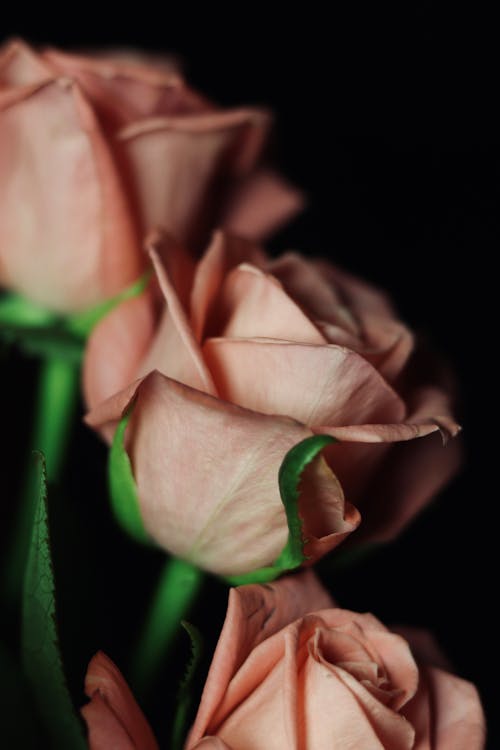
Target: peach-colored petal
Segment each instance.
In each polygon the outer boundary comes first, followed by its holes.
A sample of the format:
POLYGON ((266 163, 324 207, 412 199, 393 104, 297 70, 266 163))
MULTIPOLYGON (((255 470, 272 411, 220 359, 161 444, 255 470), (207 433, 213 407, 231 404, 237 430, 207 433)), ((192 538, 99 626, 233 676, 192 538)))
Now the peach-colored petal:
MULTIPOLYGON (((361 510, 364 521, 357 533, 357 541, 387 541, 393 539, 428 503, 457 471, 461 463, 462 449, 460 439, 455 439, 443 447, 441 437, 436 432, 423 439, 392 445, 385 458, 371 479, 368 492, 364 500, 360 499, 356 501, 361 510)), ((342 479, 340 471, 334 466, 336 471, 342 479)))
POLYGON ((110 134, 133 121, 160 114, 173 115, 181 115, 206 111, 209 107, 208 103, 186 86, 177 72, 166 66, 138 64, 126 59, 109 56, 85 56, 49 49, 42 53, 43 60, 48 62, 61 75, 71 76, 77 80, 103 120, 110 134))
POLYGON ((257 246, 246 240, 216 230, 208 248, 197 265, 190 297, 191 322, 196 339, 201 342, 207 325, 211 307, 216 300, 226 274, 233 268, 243 262, 249 262, 255 265, 263 265, 265 256, 257 246))
POLYGON ((315 325, 285 291, 279 282, 272 276, 263 272, 255 266, 245 263, 230 271, 226 277, 220 292, 217 308, 219 335, 228 338, 250 338, 263 337, 315 344, 325 344, 326 340, 315 325))
POLYGON ((156 273, 158 281, 166 303, 164 314, 151 348, 141 365, 138 374, 145 375, 154 370, 158 370, 169 377, 188 385, 216 396, 215 387, 210 373, 205 364, 198 343, 195 339, 179 298, 155 248, 151 246, 150 254, 156 273))
POLYGON ((14 39, 3 46, 0 50, 0 90, 9 87, 23 86, 40 83, 53 77, 54 72, 52 67, 44 61, 42 57, 33 50, 23 40, 14 39))
POLYGON ((351 279, 352 292, 349 301, 359 298, 359 305, 351 306, 345 296, 345 283, 336 284, 337 277, 341 280, 345 275, 326 263, 312 262, 296 253, 287 253, 268 263, 267 269, 282 282, 287 292, 306 309, 311 317, 318 325, 329 343, 346 346, 361 354, 378 369, 382 376, 390 382, 394 381, 403 369, 413 348, 413 336, 406 327, 390 315, 391 310, 381 294, 367 285, 351 279), (326 266, 329 273, 323 273, 326 266))
POLYGON ((86 414, 84 420, 88 425, 102 434, 109 443, 111 443, 118 423, 134 400, 139 387, 143 381, 143 377, 135 381, 119 392, 114 394, 99 404, 86 414))
POLYGON ((310 657, 305 663, 301 695, 303 699, 304 747, 328 748, 337 745, 354 750, 369 750, 377 748, 385 750, 413 750, 414 732, 410 723, 375 699, 366 688, 346 671, 330 665, 324 660, 310 657), (335 705, 335 715, 329 721, 316 721, 318 716, 329 716, 335 705))
POLYGON ((313 320, 320 320, 337 327, 357 338, 361 335, 359 322, 353 315, 331 281, 314 262, 295 252, 288 252, 275 259, 270 260, 266 269, 279 279, 290 296, 300 304, 313 320))
POLYGON ((295 750, 299 749, 296 723, 297 699, 297 673, 295 661, 296 642, 296 634, 286 630, 283 636, 285 644, 283 658, 269 665, 265 674, 260 673, 258 680, 244 700, 233 706, 231 710, 222 710, 222 716, 215 718, 213 726, 209 731, 213 732, 217 726, 217 734, 230 745, 243 748, 256 747, 265 747, 271 750, 280 750, 285 747, 295 750))
POLYGON ((391 630, 401 635, 409 644, 413 654, 418 663, 436 667, 444 671, 453 672, 452 665, 443 652, 434 634, 426 629, 412 626, 404 625, 405 626, 392 627, 391 630))
POLYGON ((193 743, 202 736, 224 696, 227 686, 234 675, 256 646, 308 612, 332 606, 332 599, 310 570, 298 574, 286 576, 278 581, 264 585, 253 584, 239 587, 230 591, 228 607, 224 624, 205 685, 197 716, 189 737, 189 743, 193 743))
POLYGON ((165 117, 149 119, 127 127, 120 133, 118 145, 128 165, 131 188, 134 192, 142 226, 146 229, 156 226, 162 226, 177 239, 191 245, 199 240, 206 228, 211 210, 209 189, 215 177, 228 172, 248 169, 256 158, 270 122, 266 114, 257 110, 237 110, 193 116, 165 117))
POLYGON ((350 311, 351 315, 361 324, 372 316, 389 319, 397 318, 394 308, 386 293, 363 280, 324 260, 315 260, 313 262, 321 274, 336 290, 336 292, 350 311))
POLYGON ((158 746, 150 727, 122 675, 114 663, 103 652, 98 652, 90 661, 85 680, 85 694, 93 700, 82 711, 89 727, 92 750, 116 747, 122 749, 135 748, 142 750, 156 750, 158 746), (115 739, 114 731, 118 729, 118 723, 125 731, 126 735, 119 732, 115 739), (130 744, 125 744, 127 736, 130 744), (93 696, 98 696, 97 701, 93 696))
MULTIPOLYGON (((146 528, 155 540, 171 552, 218 574, 235 575, 271 564, 284 546, 287 534, 285 518, 277 481, 279 468, 288 449, 312 433, 306 427, 290 419, 263 415, 230 404, 153 372, 144 380, 138 390, 129 430, 130 453, 138 486, 143 520, 146 528), (224 556, 220 552, 221 538, 224 540, 224 556)), ((109 406, 101 405, 100 417, 110 417, 109 406)), ((111 408, 124 404, 118 398, 111 408)))
POLYGON ((152 290, 149 288, 139 296, 121 303, 103 318, 94 328, 87 342, 83 373, 83 390, 87 406, 91 410, 105 400, 120 391, 137 378, 140 367, 151 345, 155 330, 156 317, 152 290))
MULTIPOLYGON (((231 338, 219 338, 206 341, 203 348, 206 359, 221 395, 231 401, 264 413, 286 414, 308 425, 340 425, 354 425, 369 420, 399 423, 405 417, 405 406, 397 394, 365 359, 348 349, 331 345, 308 345, 283 341, 236 340, 231 338)), ((254 322, 248 319, 248 327, 254 322)))
POLYGON ((471 683, 434 667, 421 667, 422 681, 421 688, 415 697, 402 712, 417 729, 415 750, 484 750, 486 737, 485 720, 477 690, 471 683))
POLYGON ((138 746, 134 744, 120 718, 114 712, 97 690, 91 697, 90 701, 81 709, 81 713, 87 725, 88 735, 88 745, 90 750, 108 750, 112 748, 116 750, 137 750, 138 746))
POLYGON ((300 483, 299 510, 300 515, 303 520, 304 550, 308 565, 312 564, 336 547, 360 524, 361 517, 357 508, 345 501, 341 485, 322 456, 319 456, 316 460, 310 463, 303 472, 300 483))
MULTIPOLYGON (((191 254, 170 235, 157 226, 147 234, 144 240, 144 251, 149 254, 153 251, 158 255, 179 300, 186 313, 189 309, 189 303, 196 264, 191 254)), ((164 296, 160 291, 158 298, 164 301, 164 296)))
POLYGON ((303 209, 305 201, 303 194, 297 189, 291 186, 275 173, 265 169, 261 169, 248 177, 238 186, 233 189, 228 206, 221 221, 222 225, 229 231, 240 236, 260 241, 275 231, 282 225, 303 209))
POLYGON ((22 87, 15 100, 0 108, 0 141, 9 143, 9 148, 0 151, 0 168, 3 178, 0 187, 0 278, 2 282, 40 303, 59 310, 77 310, 91 306, 115 294, 140 275, 141 263, 137 248, 134 229, 111 156, 92 113, 77 86, 69 80, 59 80, 33 87, 22 87))

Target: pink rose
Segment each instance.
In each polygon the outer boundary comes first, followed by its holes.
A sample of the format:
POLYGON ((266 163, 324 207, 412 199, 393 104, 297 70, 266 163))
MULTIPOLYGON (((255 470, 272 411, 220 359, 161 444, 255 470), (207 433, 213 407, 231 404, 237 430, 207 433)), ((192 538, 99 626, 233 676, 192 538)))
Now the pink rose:
MULTIPOLYGON (((418 647, 412 656, 413 643, 391 632, 374 617, 336 608, 311 571, 267 585, 246 586, 231 590, 225 623, 212 662, 196 718, 186 744, 186 750, 275 750, 329 750, 334 747, 348 750, 480 750, 484 745, 484 717, 475 687, 428 661, 432 649, 419 631, 414 635, 418 647)), ((119 670, 102 652, 91 660, 85 682, 85 692, 91 701, 82 709, 89 731, 90 750, 128 749, 152 750, 158 747, 151 730, 119 670)))
POLYGON ((456 468, 457 452, 454 447, 441 448, 434 433, 453 435, 459 430, 450 415, 448 396, 437 384, 419 384, 410 359, 414 337, 396 318, 384 295, 333 267, 290 254, 271 261, 252 244, 218 233, 191 276, 181 275, 172 260, 180 251, 167 239, 162 254, 168 265, 162 266, 157 253, 155 263, 165 302, 164 314, 156 327, 148 293, 117 308, 97 326, 89 342, 84 369, 85 391, 92 410, 87 422, 109 435, 132 399, 136 399, 126 445, 133 464, 144 527, 160 546, 218 574, 238 574, 274 561, 285 543, 287 531, 277 480, 279 467, 288 449, 313 433, 328 433, 342 441, 328 448, 306 473, 301 500, 307 554, 314 560, 339 543, 359 523, 359 515, 344 499, 338 480, 366 516, 370 538, 389 536, 401 528, 456 468), (387 492, 377 497, 377 484, 386 482, 387 492), (409 441, 406 452, 394 447, 398 441, 409 441), (160 371, 137 383, 154 369, 160 371))
POLYGON ((265 586, 251 585, 231 590, 225 623, 214 656, 194 725, 187 743, 187 750, 200 747, 233 750, 283 750, 287 748, 361 750, 480 750, 484 745, 484 719, 477 692, 473 685, 423 661, 416 664, 410 645, 400 636, 392 633, 371 614, 359 614, 336 608, 310 571, 265 586))
POLYGON ((50 308, 64 312, 86 308, 111 297, 137 278, 145 264, 139 244, 145 232, 159 224, 192 248, 215 222, 254 237, 268 232, 299 207, 301 199, 271 173, 255 169, 271 121, 267 112, 246 108, 221 111, 189 88, 171 65, 132 54, 82 56, 48 49, 37 53, 21 41, 10 42, 0 52, 0 283, 50 308))

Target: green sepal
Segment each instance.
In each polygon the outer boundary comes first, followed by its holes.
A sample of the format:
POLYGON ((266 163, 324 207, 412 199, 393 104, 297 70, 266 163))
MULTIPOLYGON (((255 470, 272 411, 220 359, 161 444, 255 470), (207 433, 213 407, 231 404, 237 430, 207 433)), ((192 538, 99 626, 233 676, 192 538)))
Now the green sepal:
POLYGON ((57 633, 55 603, 55 587, 50 542, 45 462, 42 454, 38 454, 39 482, 32 537, 26 570, 23 597, 22 628, 22 654, 24 671, 42 722, 55 750, 64 750, 68 748, 83 749, 87 746, 81 724, 75 712, 66 682, 57 633))
POLYGON ((131 412, 131 407, 120 421, 116 429, 109 455, 108 472, 109 489, 112 507, 115 517, 124 530, 138 542, 152 544, 150 537, 145 530, 141 515, 137 489, 130 460, 125 448, 124 439, 131 412))
POLYGON ((182 626, 190 638, 191 648, 191 654, 184 677, 180 684, 172 730, 172 740, 171 744, 172 750, 183 750, 188 723, 190 710, 193 702, 193 689, 195 676, 202 657, 203 649, 203 639, 198 629, 191 624, 185 621, 181 621, 182 626))
POLYGON ((86 340, 96 324, 116 306, 127 300, 140 295, 146 289, 151 277, 151 270, 148 270, 135 282, 113 298, 84 311, 65 315, 48 310, 15 293, 7 293, 0 298, 0 338, 9 343, 15 343, 26 353, 38 356, 63 358, 75 362, 81 361, 86 340))
POLYGON ((278 478, 280 494, 285 510, 289 533, 287 542, 279 556, 272 565, 237 576, 231 576, 226 579, 232 585, 236 586, 251 583, 264 583, 274 580, 283 573, 300 567, 306 558, 303 552, 303 548, 305 543, 302 530, 302 521, 299 514, 299 483, 302 474, 307 465, 313 461, 326 445, 336 442, 334 438, 328 435, 314 435, 296 444, 286 455, 280 467, 278 478))

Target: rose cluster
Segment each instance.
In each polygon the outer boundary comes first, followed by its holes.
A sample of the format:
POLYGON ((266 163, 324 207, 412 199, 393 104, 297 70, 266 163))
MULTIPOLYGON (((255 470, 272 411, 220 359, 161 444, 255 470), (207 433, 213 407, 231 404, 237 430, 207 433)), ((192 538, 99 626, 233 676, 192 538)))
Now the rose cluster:
MULTIPOLYGON (((393 632, 372 615, 350 612, 336 605, 310 568, 336 548, 392 540, 457 470, 460 458, 459 427, 453 416, 453 385, 446 369, 401 320, 384 292, 327 261, 290 252, 272 257, 260 243, 303 205, 302 195, 267 166, 265 148, 271 114, 256 108, 221 109, 187 86, 174 60, 153 59, 131 53, 79 55, 48 49, 39 52, 16 40, 0 50, 0 142, 0 224, 0 283, 11 293, 65 317, 114 299, 151 268, 144 289, 117 301, 95 325, 86 343, 81 377, 89 424, 129 466, 134 518, 146 540, 173 556, 225 580, 241 577, 256 582, 231 589, 226 618, 185 747, 238 750, 304 748, 473 750, 484 745, 484 721, 476 688, 456 676, 428 636, 411 629, 393 632), (279 479, 290 451, 318 436, 333 438, 303 464, 297 478, 297 520, 304 569, 261 584, 292 536, 292 524, 279 479)), ((90 748, 157 748, 157 740, 119 669, 101 652, 90 663, 84 685, 89 702, 83 709, 90 748)))

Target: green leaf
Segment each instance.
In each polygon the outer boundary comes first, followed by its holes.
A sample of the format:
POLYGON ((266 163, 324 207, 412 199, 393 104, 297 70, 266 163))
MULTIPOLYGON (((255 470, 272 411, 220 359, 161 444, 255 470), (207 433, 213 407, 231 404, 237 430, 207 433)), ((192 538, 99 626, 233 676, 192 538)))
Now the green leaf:
POLYGON ((55 589, 49 532, 45 464, 43 454, 39 454, 39 485, 32 537, 26 572, 24 589, 22 627, 22 650, 24 670, 42 721, 50 738, 53 750, 84 749, 86 745, 81 724, 76 716, 66 683, 57 635, 55 603, 55 589))
POLYGON ((171 750, 182 750, 187 729, 190 710, 193 702, 193 684, 197 669, 201 660, 203 649, 203 639, 198 629, 194 625, 182 620, 181 624, 189 636, 191 644, 191 656, 187 666, 185 675, 180 685, 173 724, 171 750))
POLYGON ((151 540, 144 527, 139 507, 138 494, 130 460, 124 445, 124 438, 131 412, 131 408, 120 421, 115 433, 109 456, 108 472, 109 486, 112 507, 115 517, 124 530, 137 541, 144 543, 151 544, 151 540))
POLYGON ((249 583, 265 583, 273 580, 284 572, 298 568, 306 560, 303 553, 304 541, 302 531, 302 521, 299 514, 299 484, 302 473, 308 464, 312 462, 326 445, 336 442, 333 437, 326 435, 314 435, 302 441, 293 447, 286 455, 281 465, 278 476, 280 495, 285 508, 289 534, 287 543, 277 559, 272 565, 244 574, 227 578, 231 585, 243 585, 249 583))

